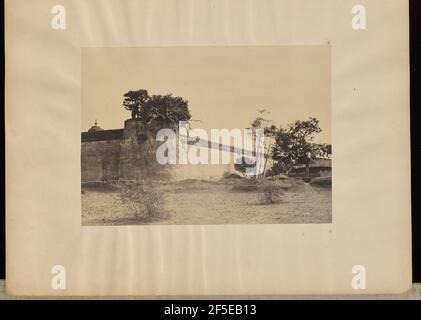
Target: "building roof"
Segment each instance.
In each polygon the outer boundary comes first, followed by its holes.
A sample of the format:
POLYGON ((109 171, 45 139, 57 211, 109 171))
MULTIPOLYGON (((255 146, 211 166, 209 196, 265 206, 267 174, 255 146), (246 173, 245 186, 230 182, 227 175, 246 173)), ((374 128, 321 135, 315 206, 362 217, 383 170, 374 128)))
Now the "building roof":
POLYGON ((100 129, 102 130, 94 131, 82 132, 81 135, 81 141, 83 142, 98 141, 121 140, 123 139, 123 129, 119 129, 107 130, 100 129))
MULTIPOLYGON (((331 168, 331 159, 319 158, 312 160, 309 166, 311 168, 315 167, 324 168, 331 168)), ((305 165, 297 165, 299 166, 295 166, 294 169, 299 169, 304 168, 307 166, 305 165)))

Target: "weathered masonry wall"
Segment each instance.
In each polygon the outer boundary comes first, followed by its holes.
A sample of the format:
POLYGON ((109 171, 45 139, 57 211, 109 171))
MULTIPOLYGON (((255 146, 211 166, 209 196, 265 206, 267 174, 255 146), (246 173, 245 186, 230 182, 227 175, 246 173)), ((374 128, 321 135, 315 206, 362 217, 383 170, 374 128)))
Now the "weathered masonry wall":
POLYGON ((116 140, 110 141, 98 141, 82 143, 81 161, 82 181, 83 182, 114 180, 118 179, 119 175, 120 157, 121 152, 120 141, 116 140))
POLYGON ((156 159, 156 150, 162 142, 156 140, 156 133, 162 128, 167 128, 169 125, 162 122, 158 123, 154 120, 146 126, 141 121, 134 119, 125 120, 123 139, 121 145, 121 155, 120 160, 121 166, 120 177, 124 180, 133 180, 146 179, 150 178, 160 180, 168 180, 172 178, 171 175, 172 168, 167 165, 160 165, 156 159))
MULTIPOLYGON (((166 128, 170 126, 162 122, 153 122, 145 126, 142 122, 137 119, 130 119, 125 121, 124 129, 110 130, 104 130, 89 132, 82 132, 81 159, 81 175, 82 183, 91 182, 123 180, 134 180, 151 178, 159 180, 166 180, 203 179, 207 180, 218 179, 222 177, 224 173, 235 172, 233 162, 229 164, 211 165, 191 165, 193 164, 160 165, 156 160, 156 150, 162 142, 156 141, 156 132, 161 128, 166 128)), ((233 152, 231 151, 221 151, 222 152, 233 152)))
POLYGON ((104 131, 89 133, 82 133, 81 158, 81 176, 82 182, 104 181, 117 180, 120 175, 120 166, 121 144, 122 130, 104 130, 104 131))
POLYGON ((167 179, 171 178, 170 167, 159 165, 156 160, 156 148, 162 143, 155 140, 156 133, 161 127, 166 127, 166 123, 159 123, 153 122, 146 126, 140 121, 136 119, 130 119, 125 121, 124 129, 110 130, 104 130, 82 133, 81 160, 81 169, 82 183, 104 181, 111 181, 120 179, 125 180, 135 180, 148 178, 161 179, 167 179))

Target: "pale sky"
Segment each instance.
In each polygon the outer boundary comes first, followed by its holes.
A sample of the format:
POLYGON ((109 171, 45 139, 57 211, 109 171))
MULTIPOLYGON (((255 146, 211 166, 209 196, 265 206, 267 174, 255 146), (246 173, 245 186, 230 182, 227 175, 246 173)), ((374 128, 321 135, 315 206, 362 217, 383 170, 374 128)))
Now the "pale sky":
POLYGON ((130 118, 130 112, 122 108, 123 94, 129 90, 146 89, 150 95, 172 93, 189 101, 189 107, 193 118, 202 122, 192 122, 192 127, 199 127, 208 130, 212 128, 248 128, 251 120, 256 117, 258 108, 267 109, 274 124, 283 126, 296 120, 304 120, 311 116, 319 119, 322 133, 318 134, 316 142, 331 143, 330 56, 330 48, 326 46, 279 46, 229 47, 215 46, 211 47, 87 48, 82 49, 82 131, 87 131, 96 120, 103 129, 123 128, 124 120, 130 118))

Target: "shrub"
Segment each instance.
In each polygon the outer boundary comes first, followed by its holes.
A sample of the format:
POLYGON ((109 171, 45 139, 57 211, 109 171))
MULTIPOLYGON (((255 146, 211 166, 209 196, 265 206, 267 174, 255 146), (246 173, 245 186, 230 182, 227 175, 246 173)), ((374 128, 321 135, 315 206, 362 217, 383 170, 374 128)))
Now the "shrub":
POLYGON ((157 220, 165 217, 164 210, 164 195, 151 181, 140 181, 138 182, 127 182, 120 184, 119 191, 119 197, 123 204, 127 205, 134 211, 135 217, 144 220, 157 220))
POLYGON ((263 181, 259 187, 260 193, 260 200, 261 204, 274 204, 282 202, 282 189, 280 186, 273 182, 269 181, 263 181))

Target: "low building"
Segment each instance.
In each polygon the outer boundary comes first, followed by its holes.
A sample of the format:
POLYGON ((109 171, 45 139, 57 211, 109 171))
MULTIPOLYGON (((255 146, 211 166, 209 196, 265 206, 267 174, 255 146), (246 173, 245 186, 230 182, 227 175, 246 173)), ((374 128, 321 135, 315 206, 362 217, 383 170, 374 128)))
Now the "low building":
MULTIPOLYGON (((312 160, 309 166, 308 178, 320 177, 327 176, 331 176, 332 167, 331 163, 331 159, 323 158, 318 158, 313 160, 312 160)), ((307 177, 307 170, 306 165, 300 165, 296 166, 290 171, 289 176, 296 177, 307 177)))

